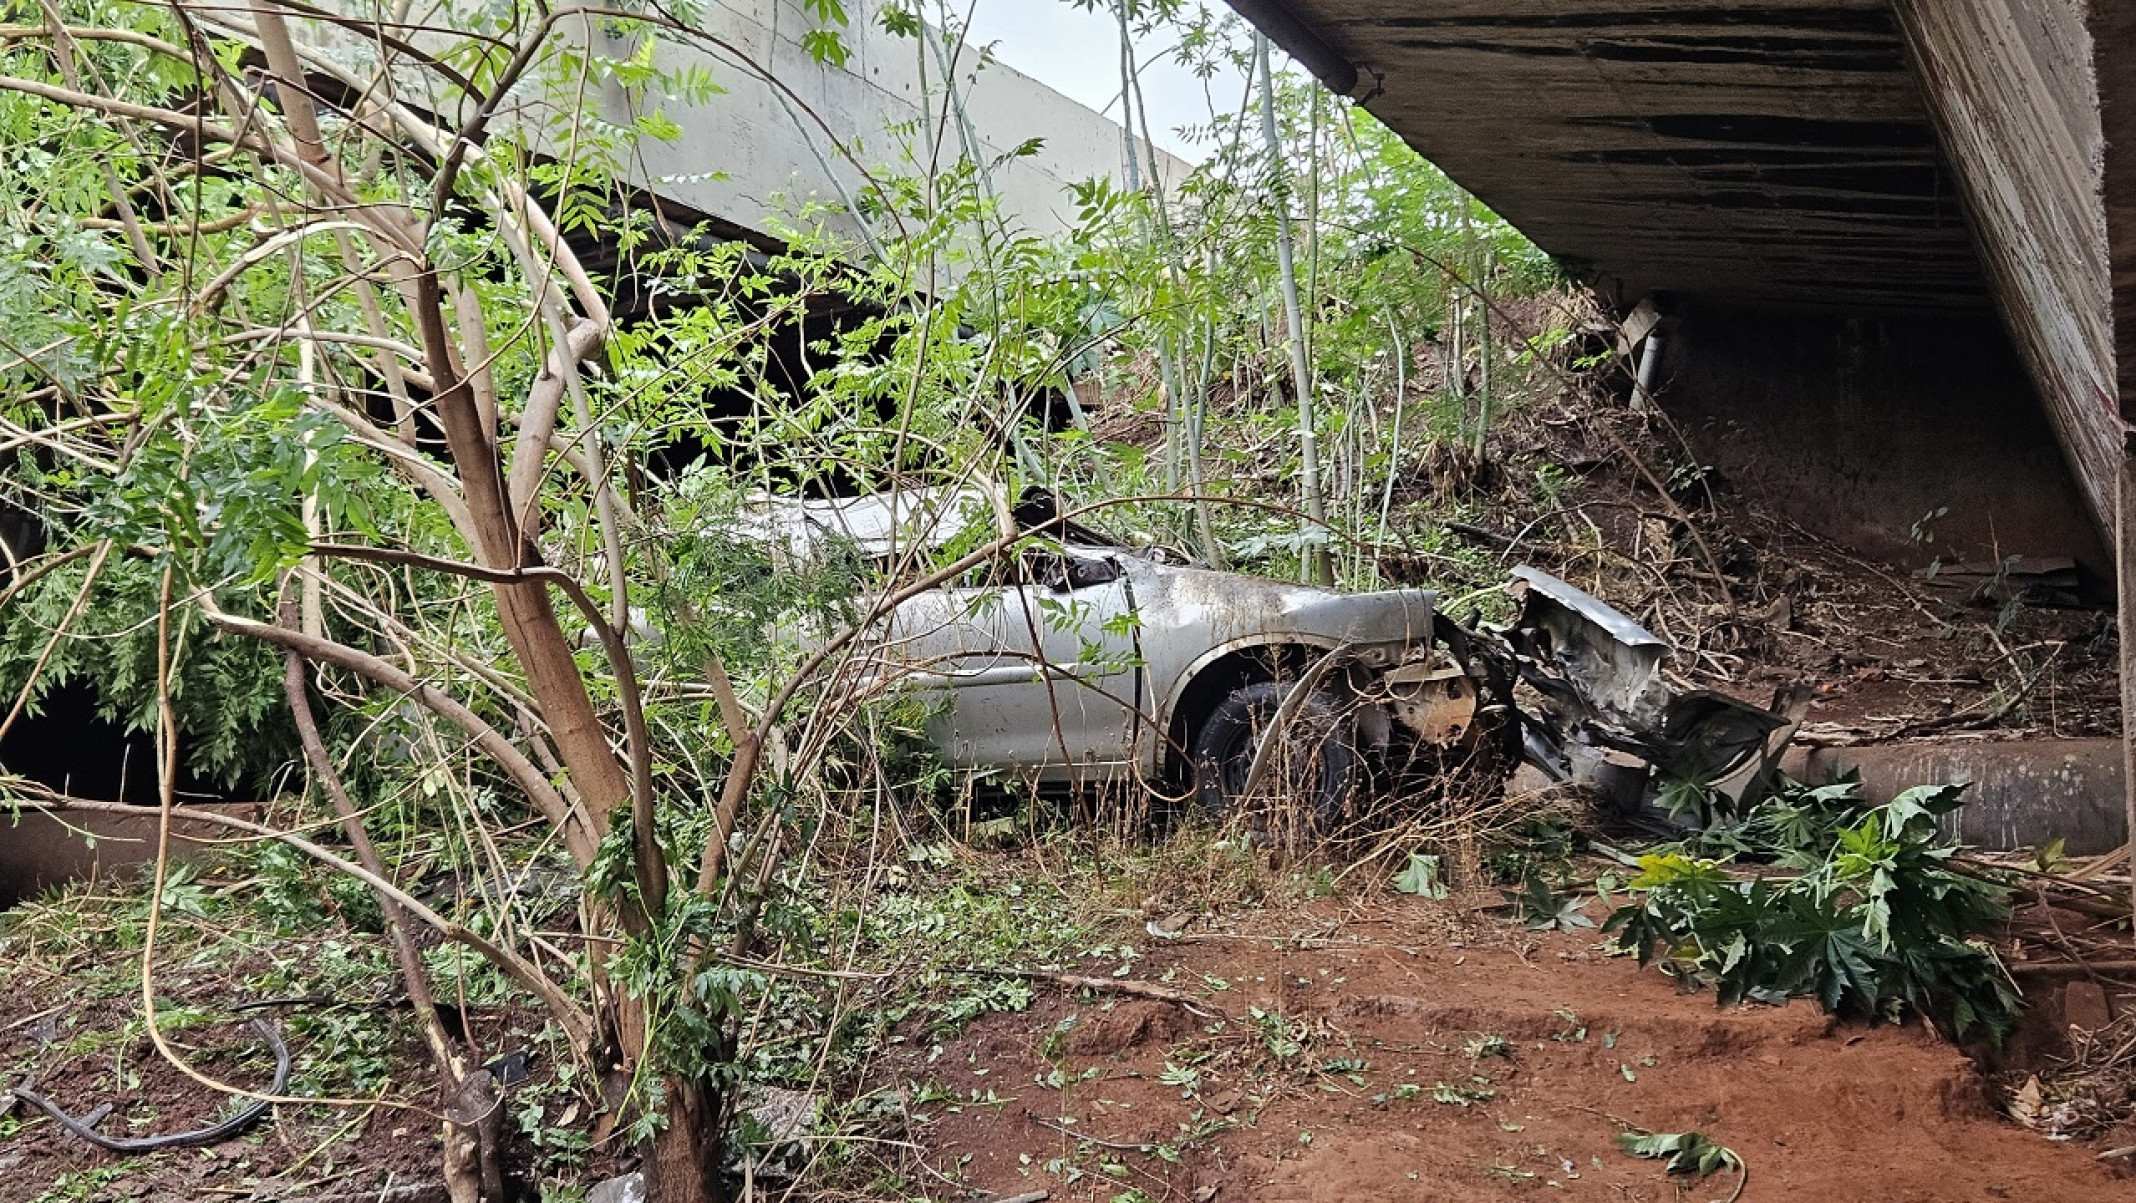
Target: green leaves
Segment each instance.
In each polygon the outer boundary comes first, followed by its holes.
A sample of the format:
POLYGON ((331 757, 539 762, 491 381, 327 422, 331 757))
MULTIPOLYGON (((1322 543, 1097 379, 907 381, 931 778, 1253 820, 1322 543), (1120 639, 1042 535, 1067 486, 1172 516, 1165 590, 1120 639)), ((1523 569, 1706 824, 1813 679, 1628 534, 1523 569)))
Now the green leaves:
POLYGON ((1439 856, 1411 852, 1407 866, 1393 878, 1392 887, 1400 892, 1432 899, 1445 899, 1449 892, 1440 875, 1441 863, 1439 856))
POLYGON ((924 28, 923 21, 915 11, 900 0, 894 0, 879 9, 877 20, 881 28, 894 36, 909 37, 918 37, 924 28))
POLYGON ((1636 1158, 1664 1161, 1667 1173, 1704 1178, 1725 1168, 1743 1173, 1745 1166, 1739 1155, 1728 1147, 1715 1143, 1698 1131, 1662 1133, 1631 1129, 1618 1133, 1617 1138, 1620 1150, 1636 1158))
POLYGON ((2003 890, 1948 868, 1952 848, 1938 834, 1937 821, 1962 803, 1962 786, 1932 786, 1909 790, 1880 808, 1865 804, 1858 781, 1813 789, 1792 782, 1729 826, 1709 830, 1678 847, 1640 857, 1640 873, 1629 885, 1638 900, 1616 911, 1604 927, 1644 963, 1660 955, 1681 973, 1711 980, 1722 1003, 1813 996, 1828 1011, 1871 1020, 1892 1017, 1907 1007, 1934 1016, 1959 1038, 1981 1025, 1998 1038, 2014 1022, 2018 997, 1991 955, 1968 941, 1974 933, 1991 930, 2008 915, 2003 890), (1691 855, 1685 847, 1728 847, 1731 857, 1766 859, 1798 872, 1751 878, 1730 870, 1727 861, 1691 855))
POLYGON ((1937 820, 1961 807, 1964 803, 1965 783, 1954 783, 1932 786, 1917 786, 1904 791, 1880 809, 1887 838, 1897 840, 1909 833, 1933 828, 1937 820))
POLYGON ((1464 1083, 1435 1082, 1431 1092, 1432 1100, 1438 1104, 1464 1108, 1494 1099, 1497 1093, 1489 1078, 1474 1076, 1464 1083))
POLYGON ((1583 912, 1584 900, 1575 893, 1560 894, 1537 871, 1529 871, 1518 891, 1501 891, 1506 906, 1510 907, 1516 917, 1532 930, 1560 930, 1569 931, 1594 928, 1597 924, 1583 912))
MULTIPOLYGON (((801 39, 802 46, 818 64, 842 69, 850 58, 850 51, 837 29, 819 27, 805 31, 801 39)), ((841 0, 803 0, 804 7, 810 15, 827 26, 845 26, 849 19, 841 0)), ((886 12, 883 20, 887 29, 890 18, 886 12)))
POLYGON ((815 29, 804 32, 801 41, 803 47, 817 63, 834 68, 844 68, 851 54, 840 35, 830 30, 815 29))

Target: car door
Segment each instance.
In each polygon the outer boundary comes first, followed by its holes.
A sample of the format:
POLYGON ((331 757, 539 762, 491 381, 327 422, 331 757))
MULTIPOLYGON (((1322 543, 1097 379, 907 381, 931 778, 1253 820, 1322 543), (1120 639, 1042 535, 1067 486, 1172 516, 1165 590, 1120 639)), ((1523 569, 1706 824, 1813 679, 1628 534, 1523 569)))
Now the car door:
POLYGON ((1042 779, 1067 780, 1114 775, 1132 759, 1142 698, 1132 595, 1125 575, 1110 557, 1088 551, 1044 549, 1027 552, 993 580, 930 591, 900 606, 891 623, 891 644, 908 682, 937 705, 928 733, 950 762, 961 767, 1033 773, 1042 779))

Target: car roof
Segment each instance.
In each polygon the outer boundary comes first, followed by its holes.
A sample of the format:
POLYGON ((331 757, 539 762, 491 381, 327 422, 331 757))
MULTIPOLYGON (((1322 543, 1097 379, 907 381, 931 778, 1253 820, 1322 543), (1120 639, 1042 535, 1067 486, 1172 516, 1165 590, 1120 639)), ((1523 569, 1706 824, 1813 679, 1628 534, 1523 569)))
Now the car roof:
POLYGON ((799 556, 820 550, 831 539, 849 543, 861 554, 874 559, 919 547, 930 550, 943 546, 986 514, 990 503, 982 490, 943 487, 904 489, 847 498, 795 498, 758 494, 745 509, 744 528, 782 544, 799 556))

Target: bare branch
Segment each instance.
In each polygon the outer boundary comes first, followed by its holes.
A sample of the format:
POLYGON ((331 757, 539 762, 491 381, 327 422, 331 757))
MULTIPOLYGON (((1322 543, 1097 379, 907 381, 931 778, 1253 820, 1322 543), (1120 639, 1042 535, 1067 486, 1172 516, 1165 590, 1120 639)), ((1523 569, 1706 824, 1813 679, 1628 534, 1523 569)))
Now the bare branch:
POLYGON ((568 805, 542 773, 509 739, 457 700, 390 663, 368 653, 334 641, 227 613, 205 596, 201 604, 210 623, 225 632, 255 639, 302 654, 308 660, 336 665, 407 696, 465 731, 494 763, 525 793, 536 809, 563 832, 567 846, 581 866, 591 863, 598 837, 588 816, 568 805))

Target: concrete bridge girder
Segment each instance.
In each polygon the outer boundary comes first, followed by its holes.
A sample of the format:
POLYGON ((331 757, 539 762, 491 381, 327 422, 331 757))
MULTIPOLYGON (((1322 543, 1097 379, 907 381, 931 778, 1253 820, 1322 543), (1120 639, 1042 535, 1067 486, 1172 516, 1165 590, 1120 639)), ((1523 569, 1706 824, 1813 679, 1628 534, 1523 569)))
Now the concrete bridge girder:
MULTIPOLYGON (((1009 225, 1041 236, 1063 232, 1074 219, 1069 187, 1094 177, 1121 181, 1124 155, 1121 125, 1002 63, 982 61, 979 46, 956 46, 930 27, 926 42, 885 32, 875 19, 880 0, 851 0, 848 23, 838 31, 850 57, 841 67, 818 62, 805 48, 802 36, 821 26, 794 0, 722 0, 707 8, 707 29, 749 57, 754 65, 679 46, 662 46, 657 56, 665 66, 694 65, 712 69, 724 91, 699 105, 664 103, 665 113, 685 131, 675 141, 642 143, 638 152, 640 183, 666 198, 760 233, 774 233, 801 202, 821 203, 831 228, 857 235, 859 226, 842 208, 866 181, 862 173, 925 174, 928 138, 940 140, 935 164, 947 168, 964 153, 959 111, 946 107, 941 62, 953 59, 963 112, 1009 225), (1040 143, 1029 156, 1012 154, 1033 138, 1040 143), (922 131, 920 117, 932 109, 934 130, 922 131)), ((626 119, 636 106, 620 88, 610 87, 600 99, 609 114, 626 119)), ((1190 166, 1161 150, 1155 156, 1170 184, 1183 179, 1190 166)), ((1148 163, 1150 151, 1137 139, 1138 152, 1148 163)))
MULTIPOLYGON (((1896 0, 1895 9, 1907 36, 1920 85, 1965 198, 1977 245, 2005 321, 2029 364, 2042 401, 2053 418, 2101 526, 2113 530, 2128 403, 2136 396, 2122 386, 2126 363, 2117 344, 2108 219, 2101 67, 2112 70, 2079 0, 1896 0)), ((2105 0, 2094 11, 2128 6, 2105 0)))
MULTIPOLYGON (((2112 543, 2121 599, 2124 724, 2136 708, 2136 296, 2136 0, 1229 0, 1334 88, 1353 96, 1497 211, 1626 304, 1659 290, 1725 306, 1780 306, 1842 324, 1970 309, 1998 314, 2032 384, 1966 414, 1997 435, 2044 410, 2094 527, 2112 543)), ((1862 405, 1844 372, 1823 389, 1800 389, 1797 405, 1862 405)), ((1944 469, 1955 489, 1998 465, 1954 458, 1944 469)), ((2129 826, 2136 831, 2136 740, 2126 739, 2129 826)), ((1936 438, 1935 416, 1924 407, 1918 437, 1936 438)))
MULTIPOLYGON (((947 100, 941 63, 953 64, 962 111, 1009 228, 1046 237, 1066 230, 1075 215, 1069 188, 1088 179, 1124 180, 1125 141, 1120 123, 1003 64, 987 60, 978 44, 954 44, 928 26, 925 41, 887 32, 877 19, 887 0, 843 0, 848 21, 836 30, 848 56, 841 65, 817 60, 803 39, 824 26, 797 0, 707 0, 694 28, 701 38, 660 40, 653 53, 659 67, 702 70, 719 87, 716 94, 691 103, 675 97, 637 95, 614 81, 598 84, 592 103, 601 119, 625 127, 656 109, 682 129, 674 140, 639 139, 623 172, 629 182, 756 242, 775 245, 804 206, 819 206, 818 219, 835 232, 857 237, 862 231, 846 206, 871 174, 917 174, 954 165, 964 154, 964 127, 947 100), (939 141, 932 163, 925 160, 930 137, 939 141), (1034 138, 1039 143, 1031 154, 1013 154, 1034 138)), ((377 61, 377 47, 361 30, 307 20, 308 35, 362 69, 377 61)), ((559 19, 552 36, 627 58, 636 42, 615 37, 612 21, 559 19)), ((1154 160, 1167 184, 1183 181, 1192 165, 1136 139, 1144 170, 1154 160)), ((527 115, 538 128, 547 96, 525 85, 525 100, 505 106, 499 127, 527 115)), ((569 128, 535 138, 551 154, 568 150, 569 128)), ((426 49, 445 48, 442 34, 411 34, 426 49)), ((330 0, 344 11, 369 12, 369 0, 330 0)), ((458 0, 449 0, 427 20, 446 25, 458 0)), ((409 74, 405 96, 423 97, 425 81, 409 74)))
POLYGON ((1649 293, 1834 314, 1902 314, 1998 309, 2022 352, 2098 526, 2112 531, 2124 422, 2136 400, 2123 378, 2136 370, 2136 329, 2113 318, 2136 304, 2136 126, 2136 62, 2112 52, 2136 33, 2135 0, 1430 0, 1232 0, 1313 64, 1537 242, 1628 304, 1649 293))

